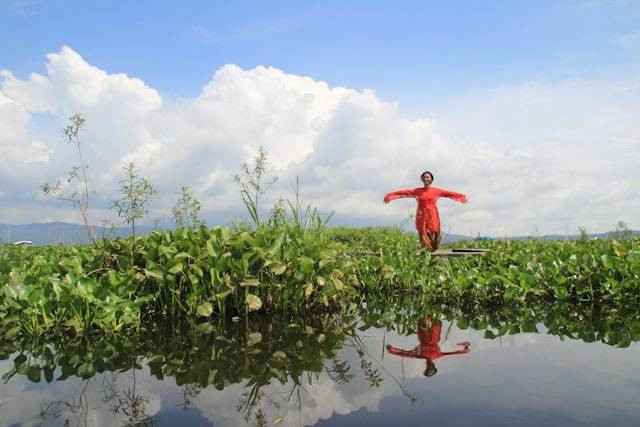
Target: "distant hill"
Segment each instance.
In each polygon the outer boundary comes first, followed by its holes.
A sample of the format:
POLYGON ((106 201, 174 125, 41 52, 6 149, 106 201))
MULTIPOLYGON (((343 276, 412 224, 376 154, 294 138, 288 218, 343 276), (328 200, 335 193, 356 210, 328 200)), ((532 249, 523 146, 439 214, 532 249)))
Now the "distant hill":
MULTIPOLYGON (((32 241, 35 246, 62 244, 86 244, 90 242, 85 229, 83 225, 60 222, 51 222, 49 223, 39 223, 16 225, 0 224, 0 242, 11 243, 24 240, 32 241)), ((131 227, 119 227, 111 229, 96 226, 96 234, 98 238, 130 237, 131 227)), ((529 240, 533 239, 547 241, 568 239, 573 240, 579 239, 580 235, 544 235, 539 237, 525 236, 507 237, 507 240, 529 240)), ((476 237, 443 233, 442 243, 449 243, 467 240, 476 240, 476 237)), ((136 235, 140 236, 149 234, 155 228, 147 226, 136 226, 136 235)), ((616 231, 603 233, 589 234, 590 238, 607 239, 615 236, 616 231)), ((637 236, 640 231, 630 231, 631 236, 637 236)), ((494 240, 504 240, 501 236, 494 240)))
MULTIPOLYGON (((60 222, 51 222, 49 223, 39 223, 15 225, 5 224, 0 224, 0 241, 11 243, 24 240, 32 241, 34 245, 38 246, 60 244, 86 244, 90 243, 86 230, 83 225, 60 222)), ((95 229, 97 238, 110 237, 128 237, 132 234, 130 227, 118 227, 112 230, 107 228, 97 226, 95 229)), ((136 235, 145 235, 151 232, 154 228, 147 226, 136 226, 136 235)))
MULTIPOLYGON (((554 235, 530 236, 507 236, 506 240, 513 241, 539 240, 544 241, 573 240, 578 240, 582 237, 578 234, 572 235, 562 235, 552 234, 554 235)), ((442 243, 452 243, 460 241, 481 240, 505 240, 505 238, 501 237, 483 236, 479 238, 461 235, 442 233, 442 243)), ((589 234, 589 238, 594 239, 600 239, 619 238, 623 235, 619 232, 612 231, 608 232, 589 234)), ((634 237, 640 235, 640 231, 636 230, 629 230, 629 236, 634 237)))
MULTIPOLYGON (((579 235, 557 235, 545 235, 537 237, 533 236, 527 236, 507 237, 507 240, 541 240, 545 241, 566 240, 578 240, 582 237, 579 235)), ((623 234, 617 231, 609 231, 611 232, 597 233, 589 234, 589 238, 594 239, 599 239, 622 238, 623 234)), ((640 234, 640 231, 636 230, 629 230, 628 232, 630 237, 634 237, 640 234)), ((497 240, 501 240, 499 237, 497 240)))

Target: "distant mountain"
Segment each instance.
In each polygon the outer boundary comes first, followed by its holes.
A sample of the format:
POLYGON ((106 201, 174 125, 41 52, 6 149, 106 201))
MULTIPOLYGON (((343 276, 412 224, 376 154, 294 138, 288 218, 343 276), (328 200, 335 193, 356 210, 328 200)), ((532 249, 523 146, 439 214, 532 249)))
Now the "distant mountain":
MULTIPOLYGON (((52 222, 48 223, 39 223, 16 225, 0 224, 0 242, 11 243, 25 240, 30 241, 37 246, 61 244, 88 244, 90 241, 83 225, 60 222, 52 222)), ((119 227, 112 229, 97 226, 95 231, 98 238, 104 238, 129 237, 131 233, 130 227, 119 227)), ((507 240, 540 240, 547 241, 568 239, 573 240, 580 239, 579 235, 546 235, 542 236, 525 236, 507 237, 507 240)), ((451 243, 461 241, 477 240, 478 238, 461 235, 442 233, 442 243, 451 243)), ((136 226, 136 235, 140 236, 149 234, 155 228, 148 226, 136 226)), ((590 238, 604 239, 616 237, 616 232, 608 232, 604 233, 590 234, 590 238)), ((629 231, 630 235, 637 236, 640 231, 629 231)), ((480 238, 491 240, 489 236, 480 238)), ((504 240, 501 236, 494 240, 504 240)))
MULTIPOLYGON (((37 246, 60 244, 87 244, 91 242, 83 225, 60 222, 51 222, 49 223, 39 223, 16 225, 4 224, 0 224, 0 241, 12 243, 25 240, 30 241, 37 246)), ((96 226, 95 229, 97 238, 110 237, 129 237, 131 234, 131 227, 119 227, 112 229, 96 226)), ((154 228, 147 226, 136 226, 136 235, 145 235, 151 232, 154 228)))
MULTIPOLYGON (((502 240, 517 241, 536 240, 547 241, 570 240, 578 240, 582 237, 579 235, 559 235, 527 236, 517 236, 499 237, 483 236, 477 237, 473 237, 461 235, 442 233, 442 243, 452 243, 460 241, 482 240, 502 240)), ((613 231, 608 232, 589 234, 589 238, 594 239, 599 239, 622 238, 623 234, 621 232, 613 231)), ((628 237, 634 237, 640 234, 640 231, 634 230, 628 230, 628 237)))
MULTIPOLYGON (((539 237, 533 236, 525 236, 507 237, 507 240, 541 240, 545 241, 566 240, 578 240, 582 237, 579 235, 544 235, 539 237)), ((588 234, 590 239, 600 239, 623 238, 624 234, 623 232, 615 231, 608 231, 610 232, 588 234)), ((640 231, 636 230, 628 230, 628 237, 634 237, 640 234, 640 231)), ((501 240, 500 238, 495 240, 501 240)))

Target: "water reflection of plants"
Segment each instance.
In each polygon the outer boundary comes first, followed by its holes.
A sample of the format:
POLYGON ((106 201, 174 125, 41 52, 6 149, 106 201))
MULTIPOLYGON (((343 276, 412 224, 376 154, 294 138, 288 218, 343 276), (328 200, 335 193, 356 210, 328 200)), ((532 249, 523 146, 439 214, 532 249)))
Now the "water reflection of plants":
POLYGON ((375 327, 395 330, 402 335, 409 335, 414 333, 417 320, 428 313, 437 319, 454 321, 459 329, 471 329, 485 331, 485 338, 492 339, 501 336, 522 333, 538 333, 539 324, 546 328, 546 332, 560 337, 588 342, 598 342, 617 347, 626 347, 635 342, 640 341, 640 304, 620 305, 583 303, 577 304, 544 303, 525 305, 503 305, 499 307, 487 307, 470 304, 457 307, 446 305, 434 305, 430 299, 419 296, 398 296, 391 302, 388 296, 370 296, 367 300, 367 305, 361 309, 360 316, 365 325, 361 328, 375 327))
MULTIPOLYGON (((154 419, 147 416, 148 397, 136 391, 135 373, 146 365, 151 375, 161 380, 171 376, 183 390, 183 402, 178 406, 188 409, 198 394, 210 385, 220 391, 232 384, 243 384, 244 389, 236 408, 248 422, 273 424, 284 420, 278 414, 284 401, 297 402, 300 410, 306 387, 325 375, 340 385, 359 379, 370 387, 379 387, 385 378, 393 380, 412 405, 420 399, 406 391, 401 380, 394 377, 372 353, 379 350, 368 348, 359 333, 372 327, 393 330, 404 335, 414 334, 416 321, 428 314, 435 319, 449 320, 459 328, 485 331, 485 338, 491 339, 503 335, 537 331, 541 324, 551 333, 562 338, 602 342, 609 345, 624 347, 640 339, 640 307, 629 307, 625 310, 603 305, 567 305, 551 304, 527 307, 515 306, 493 310, 472 305, 457 307, 433 305, 429 299, 417 295, 392 297, 371 294, 364 305, 353 310, 358 315, 331 315, 300 317, 253 318, 249 321, 194 324, 152 324, 140 329, 138 334, 117 337, 113 336, 77 337, 53 343, 36 339, 3 342, 1 357, 6 359, 12 353, 14 368, 2 377, 6 380, 17 373, 35 381, 61 381, 71 376, 84 378, 83 390, 98 372, 102 374, 103 401, 110 405, 115 414, 137 423, 153 423, 154 419), (279 383, 290 387, 286 393, 269 394, 265 385, 279 383), (118 370, 133 376, 133 384, 117 387, 118 370), (357 362, 339 358, 338 350, 351 348, 358 357, 357 362)), ((53 402, 43 409, 43 414, 54 416, 64 410, 78 419, 82 418, 83 392, 69 402, 53 402)))
MULTIPOLYGON (((504 335, 538 331, 540 323, 551 333, 562 338, 577 339, 587 342, 599 341, 612 346, 625 347, 640 340, 640 306, 617 307, 604 305, 567 305, 555 304, 503 307, 497 310, 472 305, 455 308, 448 306, 435 306, 427 299, 416 296, 395 297, 369 295, 366 304, 358 308, 359 323, 352 315, 328 315, 303 318, 255 318, 248 322, 220 322, 196 325, 156 324, 147 326, 136 335, 77 337, 63 341, 48 342, 44 339, 24 339, 0 342, 0 358, 6 359, 13 354, 13 368, 2 376, 5 381, 17 373, 34 382, 61 380, 74 376, 87 379, 98 373, 121 371, 148 365, 152 375, 161 380, 167 376, 174 377, 177 384, 203 388, 211 385, 220 390, 230 384, 246 382, 247 387, 258 389, 276 379, 284 385, 290 378, 298 385, 304 374, 325 372, 337 382, 345 383, 352 380, 353 372, 347 361, 337 359, 337 350, 347 345, 353 346, 358 331, 373 327, 394 330, 403 335, 415 334, 416 321, 428 313, 436 319, 454 320, 459 329, 484 330, 487 339, 504 335)), ((379 377, 367 361, 361 361, 361 368, 372 385, 377 385, 379 377)), ((355 348, 364 360, 363 344, 355 348)))
POLYGON ((43 379, 49 382, 56 380, 61 381, 71 376, 90 378, 99 373, 138 369, 146 362, 152 375, 161 380, 167 376, 174 377, 178 385, 213 386, 220 390, 230 384, 246 381, 248 386, 263 386, 275 379, 284 384, 288 378, 299 379, 305 372, 323 372, 325 359, 331 359, 342 346, 346 336, 353 334, 354 318, 326 315, 321 317, 299 318, 293 322, 290 318, 255 319, 250 323, 222 322, 196 325, 158 324, 149 325, 137 334, 116 336, 77 337, 62 341, 49 342, 44 339, 26 339, 2 344, 0 357, 6 359, 13 353, 14 368, 2 376, 6 380, 18 373, 37 383, 43 379))
MULTIPOLYGON (((98 375, 103 373, 101 387, 104 403, 109 405, 114 415, 125 418, 134 425, 150 425, 155 421, 145 413, 150 398, 136 390, 136 372, 146 365, 151 375, 161 380, 171 376, 183 390, 184 398, 180 406, 187 410, 201 390, 211 385, 220 391, 231 384, 243 383, 245 390, 237 406, 247 419, 255 419, 258 423, 279 421, 264 419, 266 406, 279 410, 278 401, 264 394, 263 387, 276 381, 284 385, 292 381, 292 388, 286 399, 299 398, 305 382, 310 384, 326 370, 325 365, 345 365, 336 359, 336 352, 354 332, 355 321, 351 316, 341 317, 326 315, 321 317, 260 319, 249 323, 223 322, 194 325, 159 324, 149 325, 138 334, 118 337, 112 336, 81 337, 50 343, 44 340, 22 340, 6 345, 5 350, 14 354, 14 368, 2 376, 6 381, 16 374, 26 375, 31 381, 40 382, 43 376, 46 381, 62 381, 72 376, 84 378, 84 387, 98 375), (117 387, 120 370, 132 378, 127 387, 117 387)), ((77 418, 75 398, 68 402, 51 402, 42 416, 55 416, 64 407, 77 418)))
POLYGON ((83 386, 77 397, 73 397, 70 401, 61 400, 53 401, 41 407, 39 416, 42 420, 46 420, 48 418, 58 418, 68 411, 71 415, 65 418, 64 425, 70 425, 71 420, 74 416, 78 419, 82 419, 85 425, 87 425, 87 418, 89 409, 86 393, 89 382, 85 380, 83 386))

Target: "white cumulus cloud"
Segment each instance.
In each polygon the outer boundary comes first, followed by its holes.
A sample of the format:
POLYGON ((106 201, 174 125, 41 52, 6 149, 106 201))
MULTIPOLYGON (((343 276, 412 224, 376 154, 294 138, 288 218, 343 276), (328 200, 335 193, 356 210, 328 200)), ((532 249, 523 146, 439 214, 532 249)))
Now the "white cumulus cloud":
POLYGON ((67 117, 79 111, 88 121, 80 137, 94 195, 93 222, 114 214, 106 209, 116 195, 123 165, 132 160, 159 190, 160 197, 152 204, 150 218, 168 217, 179 187, 189 185, 200 200, 209 223, 224 223, 242 214, 241 202, 233 178, 242 163, 251 159, 260 145, 268 150, 271 173, 280 177, 279 183, 271 188, 264 201, 265 211, 280 195, 289 196, 297 173, 301 176, 301 195, 325 211, 335 211, 334 224, 399 224, 416 205, 410 199, 382 205, 382 195, 391 190, 418 186, 420 171, 433 170, 437 186, 469 194, 470 204, 462 205, 443 200, 440 204, 444 231, 502 235, 506 227, 509 234, 529 234, 536 225, 543 232, 564 232, 566 226, 584 225, 595 231, 604 231, 621 219, 633 227, 640 211, 638 190, 631 184, 640 177, 631 167, 638 166, 638 127, 630 124, 639 104, 628 95, 639 92, 637 83, 573 82, 556 86, 537 83, 499 88, 442 106, 438 120, 427 117, 412 119, 400 115, 397 104, 381 100, 373 90, 355 91, 261 65, 248 71, 231 64, 217 70, 198 96, 168 101, 141 80, 123 73, 111 74, 85 61, 76 51, 66 45, 57 53, 47 54, 46 75, 34 73, 23 81, 8 70, 0 71, 0 190, 5 194, 0 205, 0 222, 40 221, 44 218, 68 219, 71 212, 56 201, 47 201, 38 195, 38 185, 59 179, 78 158, 73 145, 65 144, 59 132, 42 125, 47 119, 63 127, 67 117))

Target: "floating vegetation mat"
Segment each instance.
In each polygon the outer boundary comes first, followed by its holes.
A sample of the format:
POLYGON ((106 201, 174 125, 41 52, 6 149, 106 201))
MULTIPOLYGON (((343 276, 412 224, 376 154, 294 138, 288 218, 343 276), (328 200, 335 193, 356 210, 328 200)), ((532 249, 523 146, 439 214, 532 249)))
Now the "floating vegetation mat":
POLYGON ((70 336, 140 330, 147 323, 167 318, 173 321, 248 318, 266 313, 292 314, 315 311, 340 312, 351 304, 359 304, 375 295, 414 294, 431 303, 462 307, 526 306, 544 303, 595 303, 615 306, 640 302, 640 238, 629 240, 572 241, 480 242, 487 253, 479 257, 442 258, 415 254, 419 248, 415 236, 392 229, 311 229, 279 223, 253 229, 205 228, 155 232, 145 238, 106 240, 94 246, 19 247, 0 245, 0 334, 6 342, 25 336, 70 336))

